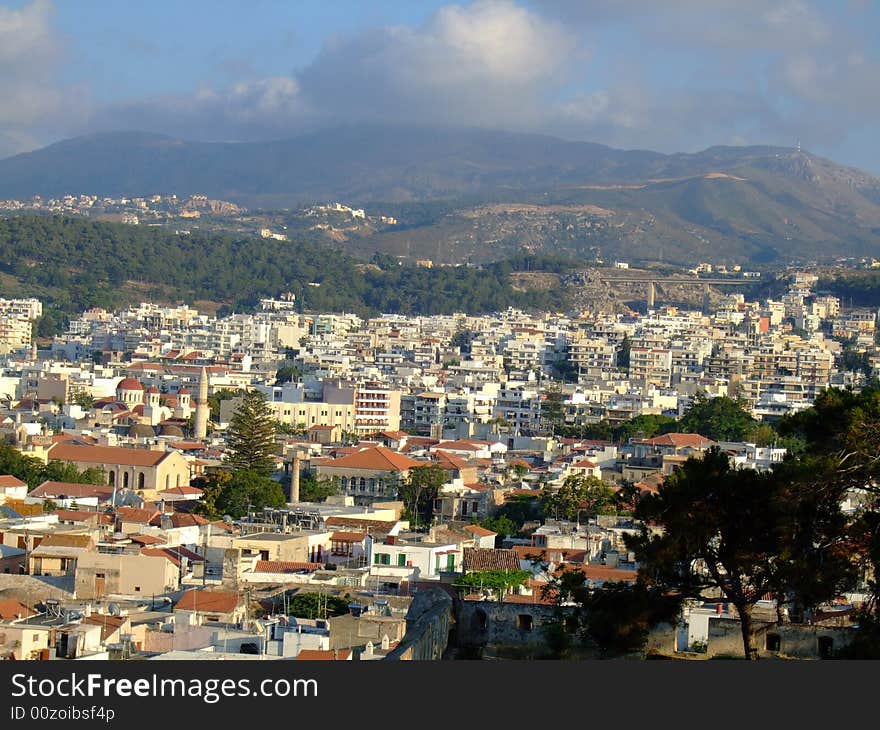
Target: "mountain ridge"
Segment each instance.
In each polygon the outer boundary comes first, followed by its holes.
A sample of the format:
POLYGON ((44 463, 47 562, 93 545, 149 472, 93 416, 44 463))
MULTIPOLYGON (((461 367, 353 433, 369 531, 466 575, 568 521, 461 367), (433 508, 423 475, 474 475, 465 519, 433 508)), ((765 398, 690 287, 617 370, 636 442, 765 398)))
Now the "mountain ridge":
POLYGON ((861 256, 880 254, 880 178, 794 148, 760 145, 744 147, 717 145, 695 153, 664 154, 647 150, 620 150, 596 143, 565 140, 553 136, 491 130, 400 125, 351 125, 268 142, 202 142, 146 132, 102 132, 62 141, 41 149, 0 160, 0 198, 86 194, 133 197, 154 194, 202 194, 260 209, 292 209, 314 202, 343 201, 360 206, 398 206, 403 229, 368 236, 346 235, 348 247, 360 255, 391 253, 433 258, 450 263, 494 260, 525 251, 552 251, 583 258, 591 253, 679 262, 707 259, 757 261, 792 260, 832 255, 861 256), (475 220, 473 212, 488 203, 598 207, 610 211, 610 217, 599 221, 584 214, 562 223, 551 215, 511 213, 475 220), (444 200, 444 212, 412 224, 407 218, 407 205, 429 204, 444 200))

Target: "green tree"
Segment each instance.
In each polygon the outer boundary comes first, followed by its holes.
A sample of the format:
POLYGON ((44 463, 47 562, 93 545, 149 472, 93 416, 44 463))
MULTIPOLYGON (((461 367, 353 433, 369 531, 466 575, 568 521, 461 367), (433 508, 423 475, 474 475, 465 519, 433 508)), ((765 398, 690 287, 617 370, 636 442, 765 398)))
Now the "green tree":
POLYGON ((279 368, 276 373, 275 380, 275 385, 281 385, 288 382, 298 382, 302 375, 301 370, 293 366, 286 365, 279 368))
POLYGON ((625 538, 627 547, 635 552, 640 565, 640 576, 648 586, 675 591, 684 596, 701 597, 707 589, 720 590, 736 608, 739 615, 745 658, 756 659, 758 654, 752 611, 755 604, 764 594, 779 586, 773 564, 785 548, 783 505, 771 476, 751 470, 732 470, 727 455, 715 447, 705 452, 701 459, 689 458, 682 467, 667 478, 658 493, 640 500, 635 516, 643 521, 642 533, 625 538), (648 529, 649 524, 662 528, 659 534, 648 529))
POLYGON ((245 470, 235 471, 221 471, 204 478, 194 480, 193 485, 203 490, 203 498, 196 511, 209 519, 218 519, 228 515, 235 519, 245 516, 250 511, 259 511, 266 507, 282 508, 287 504, 282 487, 279 483, 256 472, 245 470))
POLYGON ((631 341, 625 332, 624 336, 617 349, 617 368, 625 372, 629 372, 630 362, 631 341))
POLYGON ((500 602, 503 602, 504 596, 517 587, 526 583, 532 574, 528 571, 522 570, 485 570, 469 572, 457 579, 455 586, 462 592, 468 593, 478 590, 490 590, 500 602))
POLYGON ((42 471, 42 476, 43 480, 47 480, 74 483, 101 485, 106 484, 106 479, 103 471, 99 468, 94 467, 85 469, 81 471, 72 463, 54 460, 48 462, 42 471))
POLYGON ((743 441, 748 439, 759 424, 743 407, 739 402, 725 396, 709 397, 703 392, 697 392, 694 401, 685 413, 679 424, 679 432, 696 433, 717 441, 743 441))
POLYGON ((407 477, 401 480, 397 490, 398 496, 404 503, 409 518, 413 520, 414 526, 430 523, 433 510, 433 503, 441 486, 447 482, 447 473, 437 464, 431 464, 424 466, 420 466, 410 469, 407 477))
POLYGON ((268 477, 275 469, 275 424, 272 412, 263 394, 255 390, 246 392, 231 418, 227 439, 227 462, 234 470, 247 470, 268 477))
POLYGON ((558 383, 550 383, 544 390, 544 396, 541 402, 541 417, 546 430, 552 436, 556 434, 558 429, 564 424, 564 396, 558 383))
POLYGON ((545 490, 541 499, 542 510, 545 516, 558 519, 577 520, 581 513, 588 515, 617 515, 617 505, 614 492, 607 484, 592 476, 573 475, 566 478, 562 486, 555 490, 545 490))
POLYGON ((300 618, 312 619, 325 618, 342 615, 348 613, 348 601, 343 598, 325 593, 309 592, 298 592, 286 601, 288 615, 300 618))
POLYGON ((300 487, 299 497, 301 501, 312 502, 321 502, 326 501, 327 497, 338 493, 339 489, 339 482, 338 478, 326 478, 318 479, 314 473, 306 469, 300 476, 300 487))

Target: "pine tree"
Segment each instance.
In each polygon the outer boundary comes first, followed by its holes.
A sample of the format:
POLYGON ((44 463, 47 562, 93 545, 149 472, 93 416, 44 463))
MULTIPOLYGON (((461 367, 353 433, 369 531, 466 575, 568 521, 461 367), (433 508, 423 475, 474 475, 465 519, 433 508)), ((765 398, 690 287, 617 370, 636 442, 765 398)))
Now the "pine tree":
POLYGON ((263 394, 258 391, 248 391, 232 416, 228 433, 227 463, 235 470, 250 470, 262 476, 269 476, 274 471, 275 437, 275 426, 272 412, 263 394))

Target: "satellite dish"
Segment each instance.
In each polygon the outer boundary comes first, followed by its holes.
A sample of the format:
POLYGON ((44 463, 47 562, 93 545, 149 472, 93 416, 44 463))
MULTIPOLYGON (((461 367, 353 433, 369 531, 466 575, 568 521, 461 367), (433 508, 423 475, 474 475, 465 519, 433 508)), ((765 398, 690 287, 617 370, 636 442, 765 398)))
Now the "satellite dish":
POLYGON ((120 606, 116 603, 110 603, 107 609, 109 615, 114 616, 120 616, 121 614, 120 606))
POLYGON ((224 515, 223 520, 226 524, 232 523, 233 519, 230 515, 226 514, 228 515, 224 515))

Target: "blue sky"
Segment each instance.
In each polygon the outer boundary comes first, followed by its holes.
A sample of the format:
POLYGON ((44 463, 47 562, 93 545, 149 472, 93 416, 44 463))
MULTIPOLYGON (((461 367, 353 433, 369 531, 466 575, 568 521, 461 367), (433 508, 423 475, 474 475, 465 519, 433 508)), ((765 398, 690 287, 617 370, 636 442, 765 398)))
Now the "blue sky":
POLYGON ((14 154, 70 136, 108 129, 141 129, 194 139, 255 140, 291 136, 316 128, 362 121, 436 123, 529 131, 663 152, 694 151, 716 144, 797 144, 818 154, 880 174, 880 150, 875 141, 880 111, 880 54, 875 31, 880 21, 878 4, 869 0, 486 0, 459 2, 263 0, 128 3, 103 0, 18 0, 0 3, 0 155, 14 154))

